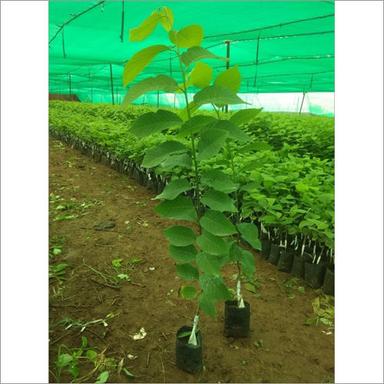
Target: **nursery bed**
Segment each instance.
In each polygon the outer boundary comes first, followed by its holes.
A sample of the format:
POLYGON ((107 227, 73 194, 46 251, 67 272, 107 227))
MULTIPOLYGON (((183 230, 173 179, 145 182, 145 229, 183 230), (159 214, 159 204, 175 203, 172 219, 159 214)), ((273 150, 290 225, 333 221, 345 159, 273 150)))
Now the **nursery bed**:
MULTIPOLYGON (((313 316, 312 302, 320 293, 307 287, 300 281, 295 284, 305 289, 288 288, 287 280, 292 281, 292 276, 279 271, 256 254, 256 274, 259 286, 255 293, 247 291, 245 297, 252 307, 250 338, 240 340, 228 339, 223 336, 223 307, 218 307, 218 317, 213 320, 202 315, 201 328, 203 336, 204 369, 200 374, 191 375, 177 369, 175 365, 175 333, 178 328, 191 323, 194 305, 178 297, 180 281, 176 276, 172 259, 167 254, 168 245, 162 231, 172 222, 157 217, 152 209, 158 202, 152 199, 154 194, 131 179, 102 164, 97 163, 55 139, 50 140, 50 193, 54 195, 50 208, 50 245, 61 244, 62 253, 51 258, 50 263, 68 263, 62 284, 50 280, 50 382, 55 382, 55 362, 60 344, 73 348, 81 346, 81 336, 86 336, 91 347, 118 361, 124 357, 126 367, 136 377, 132 378, 110 371, 109 382, 334 382, 334 339, 324 326, 308 326, 304 323, 313 316), (131 281, 122 281, 120 289, 112 288, 103 283, 89 266, 102 272, 109 270, 114 259, 132 262, 128 274, 131 281), (104 318, 111 313, 117 315, 108 321, 108 326, 99 325, 87 328, 81 333, 74 326, 66 330, 61 321, 65 319, 88 321, 104 318), (67 212, 56 211, 57 206, 71 201, 78 210, 67 212), (129 336, 138 332, 143 326, 148 334, 144 339, 135 341, 129 336), (108 229, 105 222, 113 222, 115 227, 108 229), (128 353, 138 357, 133 360, 127 359, 128 353)), ((92 366, 80 366, 80 376, 85 375, 92 370, 92 366)), ((228 267, 225 276, 230 280, 235 269, 228 267)), ((70 375, 61 374, 61 382, 70 381, 70 375)), ((98 374, 89 379, 94 382, 98 374)))

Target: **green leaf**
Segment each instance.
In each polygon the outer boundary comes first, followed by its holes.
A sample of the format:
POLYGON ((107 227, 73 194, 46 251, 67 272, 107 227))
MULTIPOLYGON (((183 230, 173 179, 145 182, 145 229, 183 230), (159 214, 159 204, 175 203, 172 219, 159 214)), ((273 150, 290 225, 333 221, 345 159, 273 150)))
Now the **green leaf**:
POLYGON ((243 273, 244 273, 249 280, 252 280, 255 272, 255 260, 254 255, 250 252, 246 250, 242 249, 241 252, 242 253, 241 260, 241 264, 243 273))
POLYGON ((214 85, 205 88, 201 90, 194 95, 193 101, 198 105, 211 104, 211 103, 215 104, 224 105, 229 104, 227 105, 242 104, 248 104, 235 94, 234 92, 229 89, 217 86, 218 85, 214 85))
POLYGON ((242 255, 242 248, 234 242, 231 247, 229 253, 229 258, 231 262, 236 262, 241 261, 242 255))
POLYGON ((173 43, 179 48, 189 48, 195 46, 199 46, 203 38, 203 29, 198 25, 192 25, 185 27, 173 34, 170 34, 170 38, 173 43))
POLYGON ((201 252, 197 254, 196 259, 197 266, 198 266, 200 270, 207 274, 220 275, 220 269, 222 265, 220 257, 210 254, 203 252, 201 252))
POLYGON ((224 214, 218 211, 208 210, 200 220, 200 224, 202 228, 216 236, 228 236, 238 232, 237 231, 236 228, 224 214))
POLYGON ((200 140, 198 144, 198 160, 204 160, 208 159, 217 154, 221 150, 225 143, 227 137, 229 133, 224 130, 211 128, 206 128, 202 130, 200 140))
POLYGON ((81 348, 86 348, 88 344, 88 340, 87 337, 83 336, 82 335, 81 341, 82 339, 82 343, 81 348))
POLYGON ((190 264, 187 263, 183 264, 177 264, 176 267, 176 271, 178 276, 186 280, 198 280, 199 278, 199 273, 197 269, 193 266, 190 264))
POLYGON ((153 91, 174 92, 178 89, 178 85, 175 80, 170 77, 166 75, 157 75, 159 76, 149 78, 142 80, 137 83, 132 85, 128 90, 124 99, 121 106, 126 106, 139 97, 145 93, 153 91))
POLYGON ((123 368, 122 370, 126 375, 126 376, 130 378, 134 378, 135 377, 134 374, 131 373, 127 368, 123 368))
POLYGON ((208 86, 209 85, 212 78, 213 69, 207 64, 206 63, 198 62, 190 73, 188 79, 188 85, 192 85, 199 88, 204 88, 208 86))
POLYGON ((97 357, 98 355, 96 351, 92 350, 87 350, 86 355, 86 356, 89 360, 93 362, 97 357))
POLYGON ((180 294, 184 299, 191 300, 195 298, 197 294, 197 291, 195 287, 191 286, 183 286, 180 291, 180 294))
POLYGON ((194 46, 192 47, 191 47, 181 55, 181 59, 184 65, 187 67, 192 63, 199 60, 204 59, 215 59, 226 60, 226 58, 217 56, 209 51, 199 46, 194 46))
POLYGON ((214 126, 214 128, 222 129, 228 132, 228 137, 232 139, 243 143, 251 140, 251 137, 244 132, 238 127, 231 122, 227 120, 219 120, 214 126))
POLYGON ((181 153, 183 154, 177 154, 171 155, 165 160, 161 163, 161 167, 165 168, 166 169, 172 169, 176 167, 187 168, 191 168, 192 164, 192 160, 190 154, 186 153, 181 153))
POLYGON ((157 146, 151 148, 146 151, 142 164, 143 167, 147 168, 151 168, 156 166, 163 162, 169 155, 182 152, 185 152, 187 148, 179 142, 175 141, 167 141, 157 146))
POLYGON ((166 32, 168 32, 172 29, 174 21, 174 18, 173 13, 171 9, 165 6, 163 6, 159 11, 158 13, 160 17, 160 22, 166 32))
POLYGON ((130 132, 140 138, 160 132, 166 129, 170 129, 181 125, 182 121, 178 115, 172 112, 160 109, 155 112, 148 112, 141 115, 133 122, 130 132))
POLYGON ((165 51, 169 49, 166 45, 155 45, 143 49, 132 56, 132 58, 126 63, 124 67, 123 78, 123 85, 126 86, 133 80, 134 80, 139 73, 148 65, 155 56, 161 52, 165 51))
MULTIPOLYGON (((74 361, 71 365, 69 371, 72 376, 73 379, 75 379, 78 377, 79 373, 79 368, 77 364, 78 363, 74 361)), ((73 381, 75 380, 71 380, 73 381)))
POLYGON ((157 25, 160 20, 160 15, 155 11, 141 23, 138 27, 134 28, 129 31, 129 40, 132 42, 137 42, 142 41, 150 35, 156 27, 157 25))
POLYGON ((182 121, 187 121, 189 118, 189 114, 191 115, 202 105, 195 103, 193 100, 189 102, 189 104, 188 108, 186 107, 180 111, 180 117, 184 120, 182 121))
POLYGON ((210 208, 217 211, 224 212, 224 211, 231 212, 238 212, 234 204, 232 199, 225 193, 214 190, 210 190, 205 193, 201 199, 202 202, 210 208))
POLYGON ((214 301, 231 299, 232 296, 220 276, 203 274, 199 277, 199 282, 202 289, 207 300, 214 301))
POLYGON ((207 126, 212 124, 217 121, 214 117, 210 116, 202 115, 196 115, 191 118, 191 119, 184 122, 176 136, 183 137, 184 137, 195 134, 200 132, 201 129, 207 127, 207 126))
POLYGON ((182 247, 171 245, 169 247, 169 252, 171 257, 178 263, 187 263, 195 260, 197 252, 196 248, 192 245, 187 245, 189 246, 182 247))
POLYGON ((187 227, 175 225, 175 226, 170 227, 165 230, 164 233, 166 237, 172 245, 179 246, 185 246, 193 244, 196 238, 195 234, 192 229, 187 227))
POLYGON ((259 236, 258 229, 255 224, 247 223, 241 223, 237 225, 237 226, 242 238, 248 243, 255 249, 257 250, 261 250, 261 243, 259 239, 259 236))
POLYGON ((238 184, 234 183, 229 175, 219 170, 215 169, 210 169, 212 170, 207 170, 202 172, 201 182, 205 185, 213 188, 218 191, 224 192, 225 193, 229 193, 233 192, 238 188, 238 184))
POLYGON ((106 383, 109 377, 109 372, 107 371, 103 371, 98 377, 96 382, 94 383, 97 384, 101 384, 106 383))
POLYGON ((202 311, 207 315, 213 318, 216 316, 215 302, 212 300, 211 300, 209 296, 204 293, 200 295, 199 302, 199 306, 202 311))
POLYGON ((194 207, 191 200, 183 196, 179 196, 173 200, 166 200, 162 202, 156 206, 155 210, 160 216, 164 217, 178 220, 195 221, 197 220, 197 215, 194 207))
POLYGON ((214 84, 216 86, 231 90, 232 92, 236 93, 239 91, 241 83, 241 76, 239 71, 237 65, 233 67, 232 67, 221 73, 216 77, 214 84))
POLYGON ((218 237, 204 230, 201 235, 196 238, 197 243, 202 250, 203 251, 212 255, 224 255, 228 254, 229 248, 227 243, 220 237, 218 237))
POLYGON ((168 183, 164 189, 162 193, 156 196, 155 199, 161 199, 172 200, 182 193, 191 189, 192 187, 188 180, 184 179, 175 179, 168 183))
POLYGON ((72 356, 66 353, 62 354, 60 354, 58 358, 56 363, 58 367, 58 368, 62 368, 66 366, 71 362, 72 362, 73 358, 72 356))
POLYGON ((253 119, 260 113, 262 109, 261 109, 249 108, 251 109, 246 109, 240 110, 235 113, 231 116, 229 121, 234 124, 236 125, 240 125, 248 123, 253 119))

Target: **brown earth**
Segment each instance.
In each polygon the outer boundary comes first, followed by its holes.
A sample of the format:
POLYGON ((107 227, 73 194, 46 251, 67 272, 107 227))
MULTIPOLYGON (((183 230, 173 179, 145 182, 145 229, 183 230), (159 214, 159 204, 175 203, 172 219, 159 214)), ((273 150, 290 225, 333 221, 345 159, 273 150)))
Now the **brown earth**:
MULTIPOLYGON (((57 382, 55 363, 59 347, 78 348, 81 344, 81 336, 86 336, 91 347, 118 362, 124 357, 124 364, 135 377, 130 379, 125 375, 111 370, 108 382, 250 382, 291 383, 334 382, 334 334, 326 334, 324 327, 303 325, 313 314, 311 302, 320 293, 305 286, 305 292, 285 288, 284 284, 291 276, 281 272, 256 254, 257 280, 259 284, 256 294, 246 290, 245 297, 251 306, 251 336, 247 339, 236 340, 223 337, 223 306, 219 306, 217 319, 212 319, 202 315, 200 325, 203 338, 204 369, 200 374, 192 375, 179 370, 175 365, 175 333, 179 327, 191 324, 195 304, 177 297, 181 281, 176 275, 173 261, 167 254, 167 243, 162 232, 171 222, 160 218, 152 210, 157 203, 152 192, 106 166, 95 162, 53 138, 50 142, 50 193, 61 196, 50 204, 50 246, 62 243, 62 253, 51 258, 50 264, 63 262, 69 264, 63 282, 59 283, 57 279, 50 278, 50 382, 57 382), (117 275, 111 264, 113 259, 123 259, 123 265, 130 265, 122 272, 129 275, 131 282, 122 281, 117 288, 88 266, 107 275, 117 275), (109 313, 117 315, 108 321, 108 327, 99 324, 87 327, 80 334, 80 327, 73 326, 66 330, 61 320, 68 318, 85 322, 107 317, 109 313), (143 326, 148 334, 144 339, 135 341, 130 337, 143 326), (116 227, 97 230, 93 226, 112 220, 116 227), (53 221, 64 213, 78 215, 67 220, 53 221), (55 208, 67 202, 72 202, 74 207, 61 211, 55 208), (138 357, 133 360, 127 359, 128 353, 138 357)), ((80 376, 86 376, 94 366, 81 362, 80 376)), ((61 382, 68 382, 72 378, 66 373, 61 373, 61 382)), ((227 272, 228 280, 236 271, 230 266, 227 272)), ((95 382, 98 372, 83 381, 95 382)))

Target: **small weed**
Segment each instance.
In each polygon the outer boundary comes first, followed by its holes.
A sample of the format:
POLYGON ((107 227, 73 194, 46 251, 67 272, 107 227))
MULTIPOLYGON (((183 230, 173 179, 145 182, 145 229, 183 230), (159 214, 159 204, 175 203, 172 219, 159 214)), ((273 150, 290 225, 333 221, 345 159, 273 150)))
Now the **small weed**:
POLYGON ((66 269, 70 266, 66 263, 56 263, 58 264, 53 264, 49 266, 49 278, 51 279, 55 279, 63 282, 66 271, 66 269))
POLYGON ((103 279, 103 284, 109 286, 113 288, 120 288, 121 281, 130 281, 130 277, 128 273, 128 268, 123 266, 123 259, 115 259, 111 261, 112 267, 112 271, 102 272, 98 270, 87 264, 83 260, 83 264, 89 269, 103 279))
POLYGON ((326 326, 329 332, 333 332, 334 328, 334 300, 332 296, 322 295, 317 297, 313 300, 312 305, 314 316, 313 316, 306 320, 305 325, 313 325, 317 326, 321 324, 326 326))
POLYGON ((88 339, 83 335, 81 341, 81 346, 77 348, 70 348, 63 344, 59 346, 57 358, 55 364, 56 368, 55 379, 56 382, 61 382, 62 373, 70 374, 71 382, 83 383, 81 382, 92 382, 96 379, 95 384, 99 384, 106 383, 111 373, 115 372, 120 375, 122 371, 128 378, 132 378, 135 376, 124 367, 125 363, 125 359, 123 358, 119 361, 113 357, 109 357, 105 354, 106 349, 100 352, 95 348, 91 348, 88 344, 88 339), (89 370, 86 374, 80 377, 80 370, 84 371, 85 369, 89 370), (92 369, 88 368, 93 365, 92 369))
POLYGON ((87 210, 92 207, 97 206, 102 204, 102 202, 95 200, 86 201, 80 202, 74 197, 69 199, 70 200, 65 200, 62 196, 51 193, 49 197, 50 197, 50 215, 53 216, 53 222, 69 220, 75 219, 88 213, 87 210))
POLYGON ((297 293, 304 294, 305 290, 304 286, 299 285, 300 283, 300 279, 294 277, 286 280, 281 284, 279 284, 281 290, 286 293, 288 298, 290 299, 294 299, 296 295, 294 294, 297 293))

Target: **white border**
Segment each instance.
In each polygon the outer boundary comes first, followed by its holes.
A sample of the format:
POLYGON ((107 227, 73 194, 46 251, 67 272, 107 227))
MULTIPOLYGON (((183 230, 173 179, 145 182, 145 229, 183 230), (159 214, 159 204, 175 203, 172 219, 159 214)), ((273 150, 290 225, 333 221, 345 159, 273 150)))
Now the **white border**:
MULTIPOLYGON (((382 201, 383 183, 383 117, 382 69, 383 65, 383 3, 364 1, 337 1, 336 6, 336 263, 336 383, 383 383, 383 330, 383 247, 382 201)), ((1 116, 1 201, 2 205, 1 282, 2 337, 1 342, 2 362, 1 383, 40 383, 48 381, 48 312, 47 243, 48 227, 47 176, 48 172, 47 133, 47 94, 48 84, 47 25, 48 3, 39 1, 1 2, 2 61, 1 78, 2 111, 1 116)))
POLYGON ((335 91, 336 151, 336 359, 336 383, 383 383, 383 219, 383 38, 383 2, 371 1, 336 1, 336 78, 335 91))
POLYGON ((1 382, 8 383, 39 383, 48 382, 48 178, 48 126, 47 122, 48 56, 48 1, 1 1, 1 8, 1 189, 1 315, 1 357, 2 361, 1 382))

